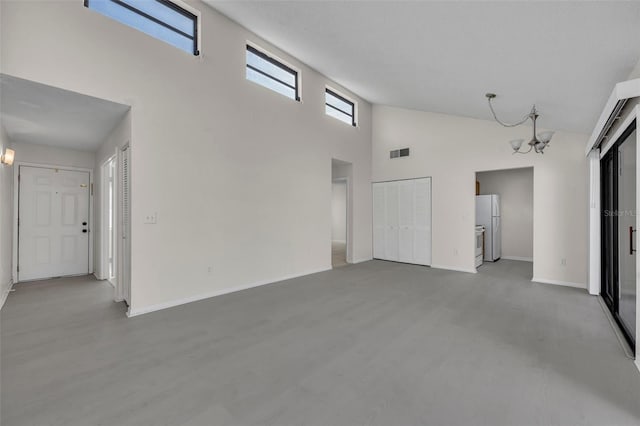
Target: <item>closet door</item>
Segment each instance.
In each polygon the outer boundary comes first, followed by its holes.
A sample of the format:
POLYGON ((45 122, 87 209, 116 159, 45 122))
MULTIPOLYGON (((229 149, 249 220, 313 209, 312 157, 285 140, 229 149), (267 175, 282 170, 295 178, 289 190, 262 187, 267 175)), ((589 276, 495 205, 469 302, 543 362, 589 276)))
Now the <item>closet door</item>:
POLYGON ((386 212, 385 248, 386 255, 385 259, 387 260, 398 261, 399 257, 399 193, 398 182, 388 182, 385 184, 386 212))
POLYGON ((386 235, 386 198, 385 194, 386 188, 386 183, 374 183, 373 186, 373 257, 377 259, 386 259, 385 241, 386 235))
POLYGON ((429 266, 431 262, 431 178, 422 178, 401 181, 373 183, 373 252, 374 258, 429 266))
POLYGON ((415 179, 415 187, 414 210, 415 217, 414 236, 414 263, 424 265, 431 265, 432 252, 431 247, 432 234, 431 225, 431 178, 415 179))
POLYGON ((414 258, 415 223, 414 225, 415 207, 414 199, 415 197, 415 180, 398 181, 398 233, 399 237, 398 252, 398 258, 399 262, 414 263, 414 258))

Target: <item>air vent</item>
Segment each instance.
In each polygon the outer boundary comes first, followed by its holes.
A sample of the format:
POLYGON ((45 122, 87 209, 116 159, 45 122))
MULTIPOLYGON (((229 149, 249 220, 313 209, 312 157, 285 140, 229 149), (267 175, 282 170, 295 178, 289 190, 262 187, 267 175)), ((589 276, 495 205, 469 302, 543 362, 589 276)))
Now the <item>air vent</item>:
POLYGON ((402 157, 408 157, 410 154, 410 149, 408 148, 402 148, 404 149, 399 149, 390 151, 390 158, 392 159, 402 157))

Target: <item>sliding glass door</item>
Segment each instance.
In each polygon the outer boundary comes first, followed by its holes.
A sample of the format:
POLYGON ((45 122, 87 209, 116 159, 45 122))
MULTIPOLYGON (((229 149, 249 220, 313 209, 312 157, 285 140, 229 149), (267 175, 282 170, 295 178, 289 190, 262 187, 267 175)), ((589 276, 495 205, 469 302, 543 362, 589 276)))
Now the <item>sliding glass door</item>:
POLYGON ((636 126, 635 121, 603 158, 601 164, 602 186, 602 264, 601 294, 603 298, 631 346, 635 347, 636 319, 636 163, 636 126))

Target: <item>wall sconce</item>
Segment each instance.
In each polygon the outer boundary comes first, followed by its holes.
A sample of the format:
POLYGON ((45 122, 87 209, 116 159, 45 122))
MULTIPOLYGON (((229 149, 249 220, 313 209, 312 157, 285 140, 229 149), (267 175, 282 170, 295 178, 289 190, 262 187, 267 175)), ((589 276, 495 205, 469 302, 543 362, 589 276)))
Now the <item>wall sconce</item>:
POLYGON ((7 148, 4 153, 4 154, 0 155, 0 163, 10 166, 13 164, 15 155, 15 151, 11 149, 7 148))

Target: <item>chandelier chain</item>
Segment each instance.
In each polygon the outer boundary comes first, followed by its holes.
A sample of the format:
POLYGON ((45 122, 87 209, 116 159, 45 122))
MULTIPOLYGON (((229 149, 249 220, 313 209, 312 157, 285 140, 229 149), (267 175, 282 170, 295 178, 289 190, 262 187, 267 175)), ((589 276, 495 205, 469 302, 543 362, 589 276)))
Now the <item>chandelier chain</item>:
POLYGON ((515 127, 525 123, 530 117, 530 114, 525 115, 522 120, 516 123, 511 124, 502 122, 503 121, 499 120, 494 110, 491 102, 491 98, 487 97, 489 98, 487 98, 490 109, 495 120, 497 122, 503 126, 506 127, 515 127))

